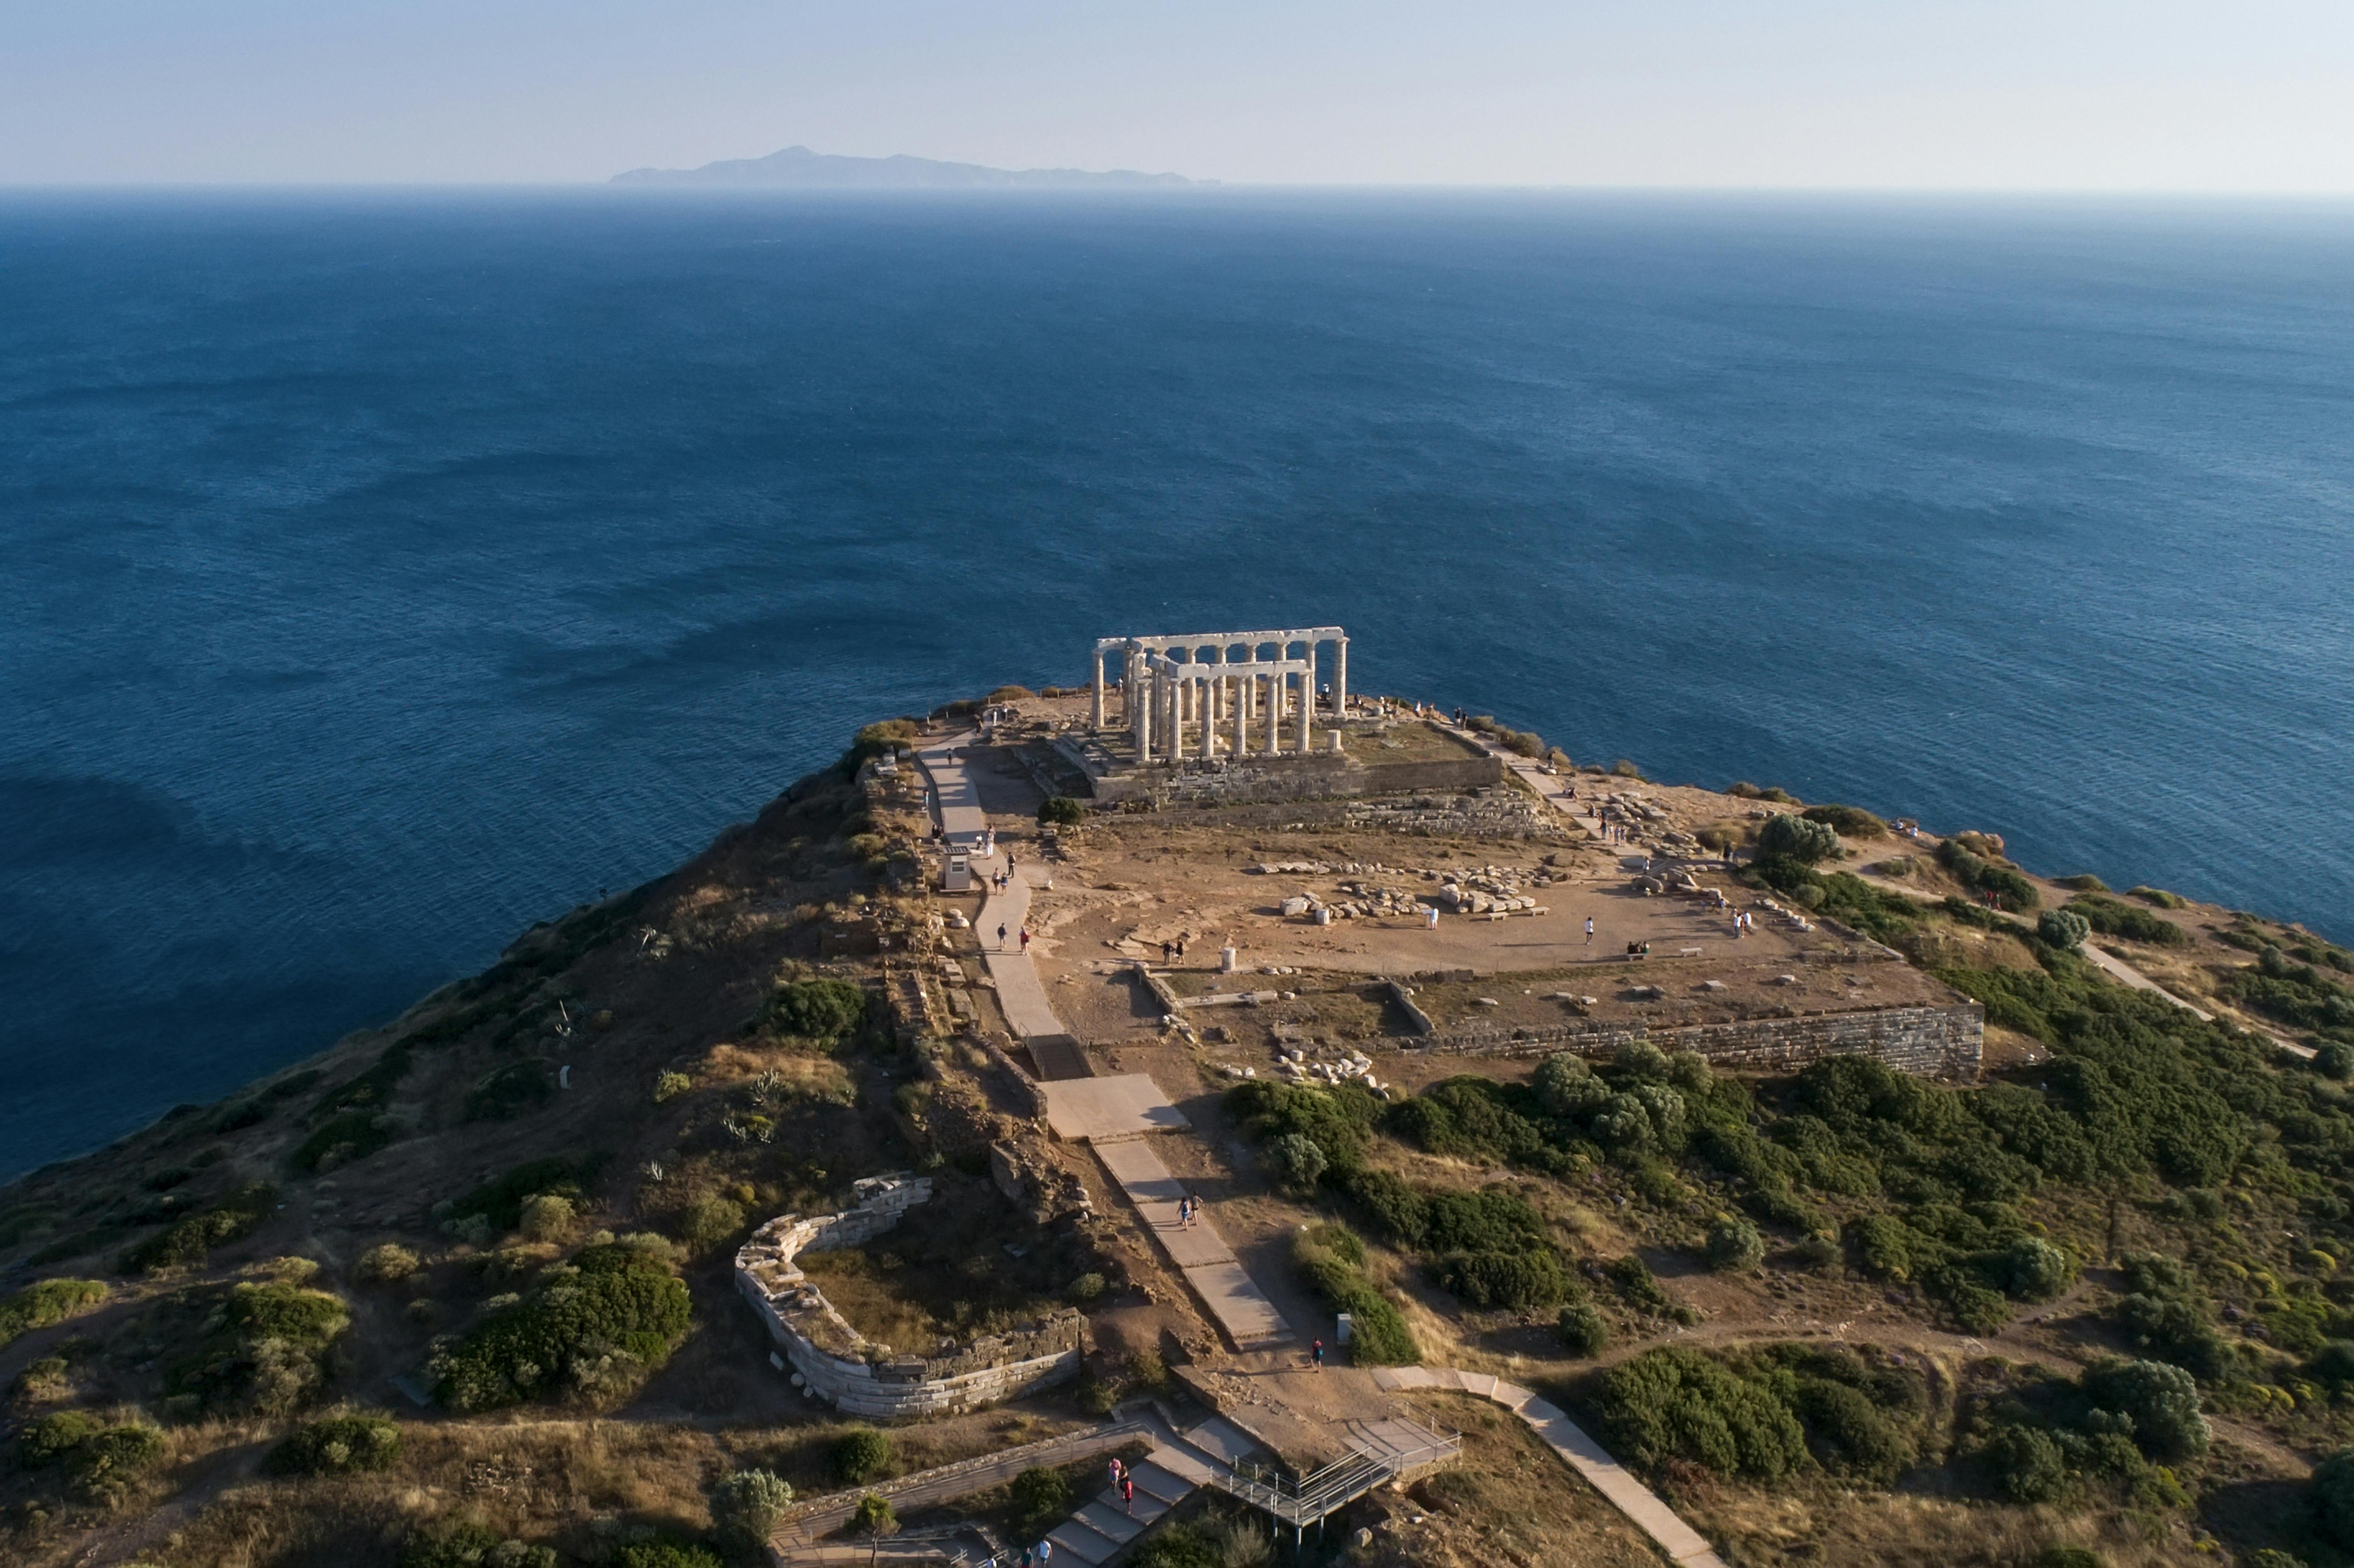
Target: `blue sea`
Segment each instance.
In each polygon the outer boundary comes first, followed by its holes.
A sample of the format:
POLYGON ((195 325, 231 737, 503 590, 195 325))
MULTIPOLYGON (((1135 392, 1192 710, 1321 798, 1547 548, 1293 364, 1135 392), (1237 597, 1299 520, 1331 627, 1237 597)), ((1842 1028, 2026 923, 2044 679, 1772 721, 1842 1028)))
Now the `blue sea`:
POLYGON ((3 1174, 84 1149, 320 1048, 487 959, 530 921, 664 871, 840 748, 856 724, 1011 682, 1077 682, 1097 634, 1338 621, 1352 633, 1352 684, 1489 711, 1587 758, 1631 758, 1662 779, 1759 783, 2003 835, 2031 865, 2161 885, 2354 934, 2354 207, 1228 192, 1053 198, 505 194, 0 195, 0 1164, 3 1174))

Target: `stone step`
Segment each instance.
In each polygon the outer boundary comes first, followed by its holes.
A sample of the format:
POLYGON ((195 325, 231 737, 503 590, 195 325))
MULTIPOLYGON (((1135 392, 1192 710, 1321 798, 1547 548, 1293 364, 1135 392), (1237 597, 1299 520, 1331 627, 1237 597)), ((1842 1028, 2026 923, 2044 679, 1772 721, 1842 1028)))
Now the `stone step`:
POLYGON ((1057 1559, 1066 1552, 1073 1559, 1092 1565, 1102 1564, 1119 1552, 1123 1543, 1104 1534, 1076 1518, 1056 1527, 1048 1532, 1047 1539, 1055 1543, 1057 1559))
POLYGON ((1220 1417, 1213 1416, 1182 1434, 1184 1442, 1192 1447, 1225 1464, 1232 1464, 1251 1458, 1260 1453, 1260 1445, 1247 1434, 1220 1417))
POLYGON ((1075 1519, 1085 1522, 1099 1533, 1122 1543, 1132 1539, 1143 1530, 1143 1524, 1131 1518, 1117 1504, 1108 1505, 1101 1501, 1091 1501, 1081 1506, 1075 1514, 1075 1519))
MULTIPOLYGON (((1214 1465, 1208 1457, 1191 1449, 1157 1444, 1148 1454, 1146 1465, 1192 1488, 1208 1484, 1226 1467, 1222 1462, 1214 1465)), ((1140 1478, 1140 1489, 1145 1483, 1140 1478)))
POLYGON ((1109 1488, 1105 1489, 1096 1499, 1097 1503, 1124 1518, 1131 1519, 1140 1526, 1148 1525, 1167 1512, 1171 1505, 1153 1497, 1140 1482, 1136 1489, 1132 1508, 1109 1488))
POLYGON ((1200 1484, 1198 1480, 1186 1478, 1164 1467, 1152 1457, 1149 1457, 1130 1467, 1140 1505, 1148 1497, 1165 1506, 1180 1501, 1200 1484))

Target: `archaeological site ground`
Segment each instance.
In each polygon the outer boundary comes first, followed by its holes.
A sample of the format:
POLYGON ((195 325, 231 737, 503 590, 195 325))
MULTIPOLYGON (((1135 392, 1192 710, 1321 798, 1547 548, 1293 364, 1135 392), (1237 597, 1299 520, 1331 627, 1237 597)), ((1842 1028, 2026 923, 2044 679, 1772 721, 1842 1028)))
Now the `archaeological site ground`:
POLYGON ((1348 686, 1346 635, 1330 628, 1102 640, 1077 686, 996 692, 877 724, 675 873, 525 931, 493 966, 302 1065, 0 1190, 0 1558, 44 1568, 521 1568, 1016 1562, 1044 1542, 1061 1565, 1417 1564, 2346 1564, 2354 1546, 2354 954, 2262 916, 2015 865, 1993 824, 1914 824, 1759 786, 1662 783, 1472 714, 1348 686))

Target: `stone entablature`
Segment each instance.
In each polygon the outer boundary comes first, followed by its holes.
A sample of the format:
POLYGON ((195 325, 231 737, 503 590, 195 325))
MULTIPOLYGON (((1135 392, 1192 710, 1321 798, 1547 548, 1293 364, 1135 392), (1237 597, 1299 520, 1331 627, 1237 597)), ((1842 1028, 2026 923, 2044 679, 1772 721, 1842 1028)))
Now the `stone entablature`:
POLYGON ((931 1181, 902 1173, 863 1179, 853 1187, 858 1203, 849 1210, 822 1216, 780 1215, 759 1227, 736 1255, 737 1281, 805 1390, 848 1414, 875 1417, 933 1415, 992 1404, 1077 1376, 1084 1350, 1085 1319, 1070 1309, 1018 1330, 974 1340, 928 1356, 896 1355, 868 1341, 841 1316, 794 1262, 801 1253, 857 1246, 894 1227, 907 1210, 931 1198, 931 1181))

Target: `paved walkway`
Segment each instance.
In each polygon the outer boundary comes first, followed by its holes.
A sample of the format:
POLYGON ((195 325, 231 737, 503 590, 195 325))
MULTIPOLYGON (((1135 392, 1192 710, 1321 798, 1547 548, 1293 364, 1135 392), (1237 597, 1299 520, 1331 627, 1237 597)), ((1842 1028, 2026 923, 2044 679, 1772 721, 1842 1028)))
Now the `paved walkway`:
POLYGON ((1441 1368, 1412 1367, 1378 1370, 1373 1373, 1377 1386, 1391 1390, 1432 1389, 1466 1392, 1504 1404, 1632 1522, 1657 1542, 1670 1561, 1686 1568, 1727 1568, 1710 1543, 1556 1407, 1528 1390, 1489 1375, 1441 1368))

